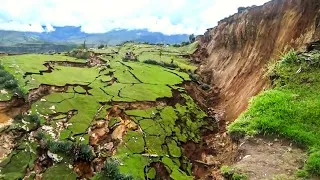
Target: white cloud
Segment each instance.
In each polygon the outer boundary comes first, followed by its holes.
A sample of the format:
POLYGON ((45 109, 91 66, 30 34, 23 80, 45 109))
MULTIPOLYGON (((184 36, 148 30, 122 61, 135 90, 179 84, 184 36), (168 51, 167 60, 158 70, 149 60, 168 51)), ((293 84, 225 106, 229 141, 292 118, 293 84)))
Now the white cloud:
POLYGON ((39 24, 28 24, 15 22, 11 21, 12 22, 0 22, 0 29, 5 30, 21 31, 38 32, 42 32, 44 31, 41 25, 39 24))
POLYGON ((55 31, 54 27, 50 24, 47 23, 45 29, 46 32, 50 32, 55 31))
POLYGON ((26 1, 16 0, 0 0, 0 19, 6 20, 0 23, 0 29, 8 30, 27 31, 34 31, 38 32, 55 30, 52 26, 82 26, 82 31, 90 33, 100 33, 112 30, 117 28, 130 29, 147 29, 151 31, 162 32, 166 34, 191 33, 202 33, 208 28, 215 26, 217 21, 236 12, 238 7, 243 6, 260 5, 267 1, 267 0, 196 0, 116 0, 92 0, 88 1, 80 0, 30 0, 26 1), (45 29, 40 25, 46 25, 45 29))

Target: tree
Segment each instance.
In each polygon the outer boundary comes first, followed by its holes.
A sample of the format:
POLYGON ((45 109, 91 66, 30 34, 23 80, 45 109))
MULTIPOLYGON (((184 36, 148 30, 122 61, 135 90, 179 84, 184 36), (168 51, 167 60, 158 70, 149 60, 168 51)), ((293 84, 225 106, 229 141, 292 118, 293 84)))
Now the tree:
POLYGON ((185 46, 190 44, 190 42, 181 42, 181 46, 185 46))
POLYGON ((86 40, 84 40, 83 47, 83 49, 86 49, 86 40))
POLYGON ((108 39, 105 41, 106 43, 105 47, 107 48, 109 45, 109 43, 111 39, 108 39))
POLYGON ((84 43, 79 45, 77 48, 80 49, 86 49, 86 40, 84 40, 84 43))
POLYGON ((244 7, 239 7, 238 9, 238 13, 240 13, 246 10, 248 8, 244 7))
POLYGON ((189 42, 192 43, 195 41, 195 36, 196 35, 192 34, 190 35, 189 36, 189 42))
POLYGON ((100 49, 104 48, 104 45, 102 44, 98 46, 98 49, 100 49))

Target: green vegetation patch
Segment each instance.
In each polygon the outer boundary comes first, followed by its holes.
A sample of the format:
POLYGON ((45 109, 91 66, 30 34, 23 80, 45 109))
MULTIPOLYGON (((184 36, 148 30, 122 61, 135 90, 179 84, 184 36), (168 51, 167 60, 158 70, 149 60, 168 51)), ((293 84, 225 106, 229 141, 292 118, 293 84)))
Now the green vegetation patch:
POLYGON ((111 159, 108 159, 103 168, 101 172, 96 174, 92 179, 93 180, 112 180, 116 179, 123 180, 132 180, 135 178, 131 175, 126 174, 122 174, 119 170, 119 164, 116 160, 109 158, 111 159))
MULTIPOLYGON (((162 107, 160 106, 143 110, 129 110, 125 111, 127 115, 134 119, 141 129, 142 132, 134 132, 135 135, 131 132, 127 134, 124 142, 117 151, 116 156, 120 158, 120 160, 125 166, 125 162, 121 161, 123 157, 131 158, 130 154, 136 154, 132 152, 138 152, 136 145, 140 144, 144 146, 144 149, 139 149, 139 151, 144 151, 139 153, 149 158, 148 162, 145 166, 149 166, 151 162, 161 162, 165 164, 169 173, 171 178, 176 179, 192 179, 190 168, 190 164, 186 160, 182 165, 178 158, 182 158, 182 154, 181 143, 188 141, 188 140, 199 141, 200 137, 200 130, 203 125, 205 125, 204 119, 206 115, 193 101, 189 96, 182 94, 182 95, 186 100, 186 104, 178 104, 174 107, 170 106, 162 107), (128 139, 136 140, 136 144, 128 143, 128 139), (128 150, 132 149, 135 151, 129 151, 123 148, 125 145, 128 150)), ((153 176, 152 169, 149 175, 153 176)))
MULTIPOLYGON (((24 78, 24 77, 27 72, 32 73, 39 73, 40 71, 44 71, 48 69, 43 65, 43 64, 49 61, 79 61, 74 58, 61 55, 50 55, 30 54, 25 54, 27 55, 7 56, 1 57, 2 64, 5 68, 6 72, 7 71, 15 77, 24 92, 27 93, 29 89, 37 87, 40 84, 32 81, 36 81, 32 77, 24 78)), ((65 75, 64 80, 66 77, 65 75)))
POLYGON ((36 147, 34 143, 24 142, 3 161, 1 162, 0 167, 1 173, 0 178, 7 180, 18 179, 22 179, 25 175, 26 171, 24 170, 28 167, 32 169, 34 165, 35 164, 33 164, 36 159, 36 147))
POLYGON ((248 176, 245 174, 239 172, 239 170, 233 167, 227 166, 223 166, 220 168, 221 172, 221 173, 225 179, 230 180, 248 180, 248 176))
POLYGON ((154 84, 159 84, 172 85, 181 84, 184 80, 181 78, 173 72, 170 72, 163 68, 158 66, 141 63, 127 62, 129 63, 125 63, 132 68, 134 69, 130 71, 143 83, 154 84))
POLYGON ((56 164, 51 167, 44 172, 42 178, 48 180, 53 180, 57 179, 57 177, 61 178, 65 180, 73 180, 77 179, 77 177, 76 173, 73 172, 72 168, 70 169, 66 163, 59 163, 57 164, 56 164))
POLYGON ((13 94, 18 94, 16 95, 22 96, 24 95, 23 91, 19 88, 18 82, 13 75, 11 75, 8 71, 7 72, 1 64, 0 66, 0 100, 4 101, 5 100, 9 100, 13 94))
POLYGON ((172 93, 170 88, 168 86, 162 85, 142 84, 135 84, 131 86, 125 86, 127 87, 123 88, 121 92, 119 93, 120 97, 123 97, 132 99, 136 101, 156 101, 156 99, 166 97, 172 97, 172 93))
POLYGON ((167 157, 163 157, 161 161, 165 164, 166 167, 170 174, 170 176, 172 179, 187 180, 191 180, 194 178, 191 176, 189 176, 184 172, 180 169, 179 170, 179 165, 177 164, 169 158, 167 157))
POLYGON ((119 159, 121 162, 119 168, 121 174, 129 174, 135 178, 133 179, 143 180, 145 176, 144 169, 149 163, 147 158, 139 154, 130 154, 130 155, 122 157, 123 158, 119 159))
POLYGON ((320 109, 317 107, 320 107, 320 59, 319 52, 304 53, 297 55, 293 50, 284 55, 282 60, 273 65, 268 66, 274 68, 269 71, 274 79, 273 81, 274 87, 261 93, 250 101, 249 109, 241 115, 233 124, 228 127, 229 132, 234 136, 245 134, 251 135, 262 134, 277 134, 290 139, 299 144, 309 147, 310 151, 310 156, 304 167, 311 175, 320 175, 320 158, 319 154, 320 150, 320 109))
POLYGON ((169 54, 161 53, 161 57, 158 49, 158 52, 146 52, 148 51, 141 53, 141 55, 139 57, 139 61, 144 62, 142 61, 153 60, 159 62, 170 64, 175 64, 178 66, 173 68, 179 68, 188 71, 188 70, 193 71, 194 71, 198 68, 197 67, 193 65, 187 60, 174 54, 169 54))
POLYGON ((55 66, 54 72, 50 73, 46 73, 42 75, 33 75, 33 76, 39 84, 48 84, 62 86, 68 84, 78 84, 85 85, 95 80, 99 73, 98 69, 94 68, 85 68, 71 67, 59 66, 55 66))
MULTIPOLYGON (((92 121, 100 106, 95 97, 87 95, 75 94, 73 95, 69 93, 54 93, 44 97, 47 101, 39 101, 33 104, 32 108, 34 111, 46 116, 47 115, 53 114, 56 112, 63 112, 65 113, 72 110, 77 110, 77 114, 75 115, 69 120, 70 126, 61 133, 67 133, 65 131, 72 132, 72 134, 80 134, 85 132, 90 125, 92 121), (51 101, 59 101, 55 103, 51 101)), ((52 125, 56 123, 52 122, 52 125)))
POLYGON ((118 148, 118 153, 121 154, 121 152, 126 153, 128 151, 133 154, 141 153, 144 152, 144 141, 143 134, 140 132, 132 131, 128 131, 126 135, 123 140, 124 141, 118 148))

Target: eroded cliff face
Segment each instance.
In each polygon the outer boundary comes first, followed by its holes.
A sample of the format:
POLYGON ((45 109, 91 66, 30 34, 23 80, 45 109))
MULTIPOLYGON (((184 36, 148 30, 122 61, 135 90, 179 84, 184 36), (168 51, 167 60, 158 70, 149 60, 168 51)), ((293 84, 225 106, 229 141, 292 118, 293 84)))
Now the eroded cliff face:
POLYGON ((217 108, 222 111, 225 111, 226 120, 234 120, 246 107, 250 98, 255 95, 267 86, 267 80, 263 77, 265 68, 268 61, 272 59, 278 59, 281 52, 285 52, 291 48, 298 49, 305 47, 306 43, 320 39, 320 0, 274 0, 267 3, 262 6, 250 8, 225 19, 220 21, 216 27, 210 29, 203 35, 198 37, 199 44, 199 48, 194 54, 194 59, 201 63, 199 73, 204 77, 206 82, 220 88, 220 98, 217 108))

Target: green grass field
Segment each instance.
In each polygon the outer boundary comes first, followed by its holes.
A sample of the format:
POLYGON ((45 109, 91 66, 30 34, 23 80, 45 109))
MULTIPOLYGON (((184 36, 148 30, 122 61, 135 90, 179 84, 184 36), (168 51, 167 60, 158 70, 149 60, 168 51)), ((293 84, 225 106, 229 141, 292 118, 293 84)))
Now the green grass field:
POLYGON ((272 135, 279 135, 292 140, 298 144, 308 148, 309 152, 309 157, 303 169, 297 173, 299 176, 316 175, 320 176, 320 99, 320 52, 314 52, 301 55, 297 55, 293 50, 284 55, 281 61, 269 65, 269 74, 276 74, 278 78, 273 81, 275 87, 262 92, 251 100, 248 110, 241 115, 233 124, 229 126, 229 132, 234 135, 242 134, 255 135, 259 134, 272 135), (308 62, 309 58, 313 62, 308 62))
MULTIPOLYGON (((31 178, 40 173, 44 179, 54 179, 58 176, 64 179, 74 179, 80 176, 69 167, 74 165, 76 160, 71 158, 68 151, 75 151, 74 147, 81 147, 78 153, 71 154, 85 161, 94 157, 99 158, 104 161, 114 159, 118 162, 119 174, 128 175, 134 179, 156 178, 156 172, 152 164, 156 162, 163 163, 172 179, 192 179, 191 170, 192 164, 183 154, 182 143, 189 141, 199 142, 200 138, 200 129, 207 123, 203 120, 206 115, 180 87, 180 96, 185 99, 185 103, 178 102, 173 107, 157 101, 173 97, 173 90, 180 86, 184 81, 190 81, 189 75, 179 70, 184 69, 193 70, 197 69, 189 61, 178 56, 190 52, 191 46, 184 49, 171 47, 166 49, 167 53, 162 54, 161 61, 169 62, 173 58, 180 67, 176 69, 168 69, 160 66, 143 63, 143 58, 147 58, 142 55, 137 62, 125 62, 121 60, 127 51, 132 51, 138 54, 150 50, 156 54, 160 51, 158 46, 128 43, 120 47, 109 47, 105 49, 94 50, 94 52, 102 54, 103 65, 91 67, 86 66, 73 68, 72 64, 58 65, 52 64, 53 72, 43 72, 48 69, 44 64, 50 61, 62 61, 86 63, 87 61, 61 55, 39 55, 35 54, 1 57, 1 63, 6 71, 12 74, 20 87, 26 95, 31 89, 37 88, 42 84, 57 86, 68 86, 65 92, 52 92, 32 104, 29 113, 39 117, 39 121, 31 118, 15 120, 9 129, 22 129, 22 131, 32 131, 31 139, 17 142, 19 146, 0 165, 2 179, 12 179, 31 178), (108 111, 112 108, 112 104, 119 105, 122 109, 125 117, 129 118, 132 124, 136 124, 137 128, 126 127, 121 141, 114 141, 115 145, 114 156, 104 149, 97 151, 97 145, 90 146, 89 142, 92 137, 90 133, 98 121, 109 123, 110 133, 118 127, 120 117, 107 118, 108 111), (49 150, 63 158, 38 173, 34 168, 34 163, 39 158, 36 153, 40 145, 45 143, 49 150), (121 107, 121 103, 132 103, 141 104, 146 103, 155 103, 149 107, 138 106, 128 109, 121 107), (26 167, 30 170, 31 174, 25 174, 26 167), (20 160, 24 156, 29 157, 20 160), (83 146, 76 146, 83 143, 83 146)), ((93 179, 103 179, 102 175, 107 172, 95 172, 93 179)), ((9 94, 1 100, 8 100, 9 94)), ((99 147, 105 145, 100 143, 99 147)))

